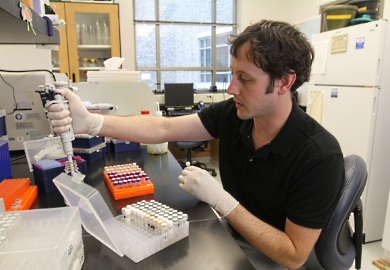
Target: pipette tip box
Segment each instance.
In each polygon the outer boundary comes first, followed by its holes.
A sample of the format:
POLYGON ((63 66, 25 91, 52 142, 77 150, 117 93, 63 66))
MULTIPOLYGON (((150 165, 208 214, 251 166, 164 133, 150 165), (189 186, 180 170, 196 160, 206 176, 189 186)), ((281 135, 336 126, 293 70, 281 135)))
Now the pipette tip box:
POLYGON ((102 158, 104 158, 105 152, 106 143, 104 142, 101 143, 90 148, 73 148, 73 151, 75 155, 79 156, 83 159, 87 161, 88 164, 93 162, 102 158))
MULTIPOLYGON (((57 190, 56 186, 54 185, 52 181, 55 177, 64 172, 67 159, 64 152, 60 137, 46 137, 42 139, 26 141, 23 144, 26 156, 27 162, 31 172, 33 172, 35 183, 40 191, 47 193, 57 190), (49 167, 47 163, 42 163, 44 162, 51 162, 49 167)), ((85 175, 87 174, 87 162, 79 156, 72 156, 77 165, 78 171, 85 175)), ((84 181, 88 180, 86 177, 84 181)))
POLYGON ((84 259, 84 251, 82 239, 81 221, 79 211, 77 207, 59 207, 61 208, 39 209, 0 213, 1 226, 0 255, 0 269, 14 270, 45 269, 63 270, 70 269, 81 269, 84 259))
POLYGON ((136 150, 140 149, 140 143, 116 139, 111 139, 111 150, 114 152, 124 152, 129 151, 136 150))
POLYGON ((89 149, 101 144, 101 143, 105 142, 105 137, 103 136, 99 136, 83 135, 85 134, 77 135, 76 133, 75 138, 76 139, 72 141, 72 144, 73 148, 80 148, 89 149))
MULTIPOLYGON (((38 187, 39 190, 45 192, 43 193, 48 193, 57 190, 57 189, 53 182, 52 182, 55 177, 62 173, 65 169, 65 164, 59 167, 48 169, 42 169, 38 164, 33 164, 33 172, 35 183, 38 187)), ((85 175, 87 174, 87 162, 80 157, 74 155, 73 160, 77 162, 78 171, 85 175)), ((66 159, 60 159, 59 162, 62 163, 68 160, 66 159)), ((84 181, 87 182, 87 178, 85 178, 84 181)))

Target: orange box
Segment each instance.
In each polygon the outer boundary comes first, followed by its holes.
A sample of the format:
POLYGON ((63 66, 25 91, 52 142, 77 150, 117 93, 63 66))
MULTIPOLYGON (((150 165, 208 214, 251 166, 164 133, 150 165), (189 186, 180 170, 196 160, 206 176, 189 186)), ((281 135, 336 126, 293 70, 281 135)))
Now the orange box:
POLYGON ((103 173, 104 179, 109 189, 115 200, 116 200, 133 197, 140 196, 148 194, 153 194, 154 192, 154 184, 149 181, 148 185, 144 182, 141 182, 141 185, 139 186, 127 188, 115 188, 107 173, 104 171, 103 173))
POLYGON ((6 211, 10 211, 15 209, 12 209, 11 205, 15 203, 16 199, 21 198, 21 203, 17 210, 25 210, 29 209, 37 196, 38 192, 37 190, 37 186, 30 186, 30 178, 20 178, 18 179, 7 179, 3 180, 0 184, 0 197, 3 198, 6 211))

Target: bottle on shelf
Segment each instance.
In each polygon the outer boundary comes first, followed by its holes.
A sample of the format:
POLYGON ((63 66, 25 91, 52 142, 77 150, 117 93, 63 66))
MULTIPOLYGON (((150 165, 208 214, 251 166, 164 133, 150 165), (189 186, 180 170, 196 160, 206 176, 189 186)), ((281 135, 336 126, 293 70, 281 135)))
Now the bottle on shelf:
POLYGON ((89 44, 89 31, 88 26, 87 26, 84 24, 82 24, 81 29, 82 44, 84 45, 89 44))
POLYGON ((90 67, 96 67, 97 65, 96 60, 93 58, 91 58, 90 61, 90 67))
POLYGON ((94 45, 96 44, 96 31, 95 27, 94 27, 91 25, 89 25, 89 44, 94 45))
POLYGON ((81 28, 78 22, 76 25, 76 34, 77 44, 80 45, 83 43, 82 40, 82 33, 81 28))
POLYGON ((88 58, 83 58, 82 67, 88 67, 89 66, 89 62, 88 58))
POLYGON ((109 26, 106 21, 103 22, 102 31, 102 44, 107 45, 111 44, 110 43, 110 30, 109 26))
POLYGON ((103 44, 102 35, 102 26, 98 19, 96 22, 96 44, 103 44))

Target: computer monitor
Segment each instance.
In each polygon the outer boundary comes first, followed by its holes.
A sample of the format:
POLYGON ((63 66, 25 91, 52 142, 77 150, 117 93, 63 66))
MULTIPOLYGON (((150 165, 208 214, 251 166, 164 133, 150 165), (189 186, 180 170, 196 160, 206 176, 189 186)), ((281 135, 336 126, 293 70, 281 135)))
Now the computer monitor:
POLYGON ((164 84, 165 98, 165 107, 169 109, 169 108, 180 109, 191 109, 194 104, 194 96, 193 83, 166 83, 164 84))

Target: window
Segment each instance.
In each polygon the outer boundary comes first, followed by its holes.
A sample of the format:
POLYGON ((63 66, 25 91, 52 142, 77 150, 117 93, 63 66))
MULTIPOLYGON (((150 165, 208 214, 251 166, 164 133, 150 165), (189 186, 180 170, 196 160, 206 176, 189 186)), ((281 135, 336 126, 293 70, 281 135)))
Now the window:
POLYGON ((137 68, 141 74, 141 80, 147 82, 152 89, 162 90, 164 83, 193 83, 196 90, 208 89, 212 86, 217 86, 217 90, 226 90, 227 85, 230 81, 230 47, 228 39, 232 34, 236 33, 236 0, 188 0, 184 1, 170 0, 134 0, 134 8, 136 62, 137 68))

